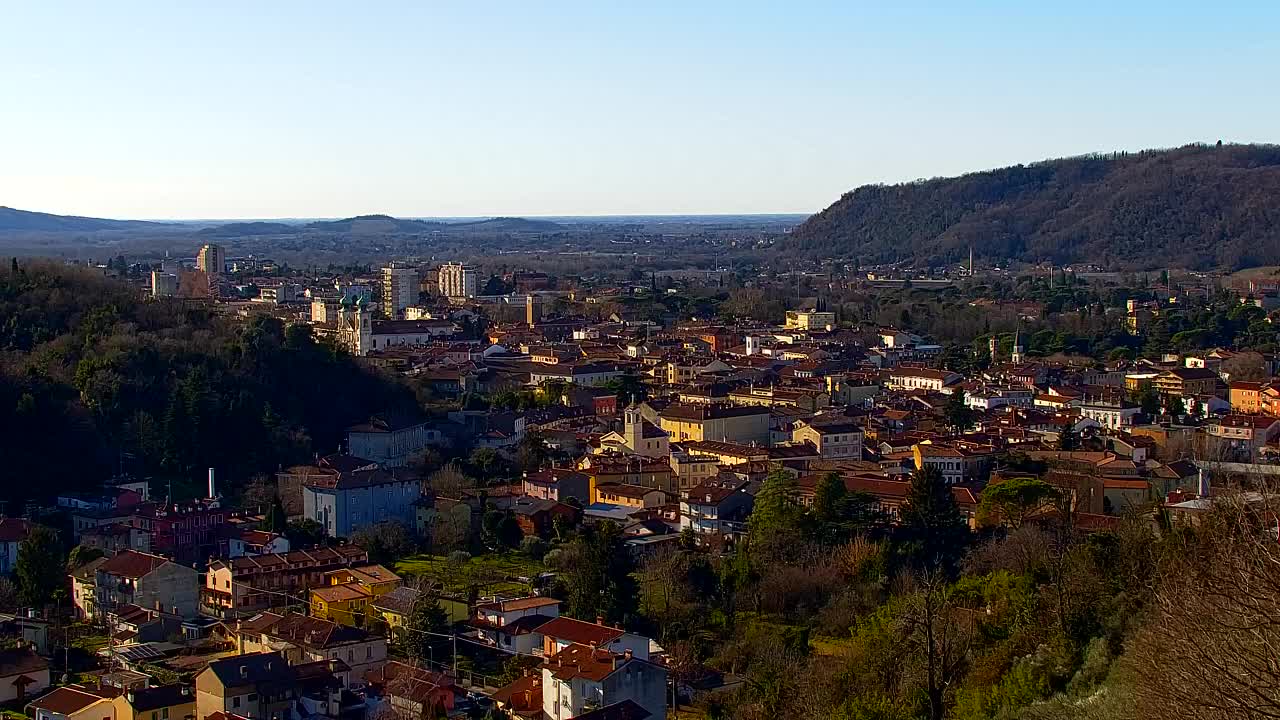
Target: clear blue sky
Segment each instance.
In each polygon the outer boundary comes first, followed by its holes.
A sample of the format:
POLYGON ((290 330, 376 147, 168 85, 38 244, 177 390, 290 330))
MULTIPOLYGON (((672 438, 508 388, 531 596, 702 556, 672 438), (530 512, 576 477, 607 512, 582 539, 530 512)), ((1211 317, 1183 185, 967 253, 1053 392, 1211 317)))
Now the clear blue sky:
POLYGON ((816 211, 859 183, 902 181, 1092 151, 1177 145, 1192 141, 1280 141, 1280 3, 1130 2, 916 2, 452 2, 4 2, 0 3, 0 205, 63 213, 146 218, 307 217, 381 212, 413 216, 816 211))

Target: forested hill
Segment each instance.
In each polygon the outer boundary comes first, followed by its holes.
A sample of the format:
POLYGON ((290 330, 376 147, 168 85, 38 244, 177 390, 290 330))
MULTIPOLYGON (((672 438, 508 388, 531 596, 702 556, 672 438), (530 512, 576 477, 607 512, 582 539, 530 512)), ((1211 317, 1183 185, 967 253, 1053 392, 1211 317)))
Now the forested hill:
POLYGON ((206 467, 217 467, 231 490, 253 475, 336 450, 345 428, 376 413, 413 411, 417 406, 411 390, 390 378, 366 372, 348 356, 312 339, 308 326, 285 326, 267 316, 241 324, 177 300, 143 301, 130 286, 79 269, 49 264, 25 264, 14 270, 7 262, 0 270, 0 458, 4 458, 0 498, 16 508, 28 499, 46 499, 61 491, 99 488, 124 459, 131 470, 153 479, 153 488, 198 486, 206 467))
POLYGON ((873 185, 857 188, 799 226, 779 245, 782 252, 853 259, 865 263, 912 261, 917 265, 963 261, 971 248, 979 259, 1094 263, 1114 267, 1149 268, 1170 266, 1203 269, 1280 264, 1280 145, 1193 146, 1177 149, 1076 157, 893 186, 873 185))

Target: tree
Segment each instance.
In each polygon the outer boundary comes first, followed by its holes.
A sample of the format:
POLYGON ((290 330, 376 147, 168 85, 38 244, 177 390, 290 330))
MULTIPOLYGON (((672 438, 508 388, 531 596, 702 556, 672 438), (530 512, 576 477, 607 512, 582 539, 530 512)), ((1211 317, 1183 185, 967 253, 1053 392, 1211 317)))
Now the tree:
POLYGON ((838 504, 847 494, 847 489, 842 479, 838 473, 833 472, 823 475, 818 481, 814 490, 814 497, 811 512, 816 520, 820 523, 826 523, 835 519, 838 504))
POLYGON ((1151 388, 1145 388, 1139 393, 1138 400, 1142 412, 1149 416, 1154 416, 1160 414, 1161 404, 1161 400, 1159 395, 1151 388))
POLYGON ((1077 448, 1079 439, 1077 434, 1073 426, 1067 425, 1059 432, 1058 443, 1058 449, 1062 451, 1072 451, 1077 448))
POLYGON ((78 545, 70 552, 67 563, 67 568, 68 572, 72 571, 96 559, 105 556, 101 550, 82 545, 78 545))
POLYGON ((968 429, 972 422, 973 411, 965 403, 965 392, 959 388, 954 388, 948 398, 943 409, 948 421, 955 432, 962 432, 968 429))
POLYGON ((979 509, 979 516, 993 522, 1000 522, 1013 529, 1019 528, 1027 518, 1041 511, 1054 508, 1053 501, 1059 496, 1057 489, 1040 479, 1029 477, 1015 477, 1007 480, 989 485, 982 493, 979 509))
POLYGON ((350 539, 353 544, 360 547, 368 552, 370 562, 380 564, 388 564, 414 552, 415 542, 409 530, 402 523, 392 520, 386 520, 365 527, 353 533, 350 539))
POLYGON ((432 659, 432 648, 441 638, 437 636, 449 634, 450 626, 448 615, 440 604, 438 596, 426 588, 419 588, 411 610, 405 622, 404 641, 405 652, 410 658, 425 663, 432 659))
POLYGON ((568 614, 583 620, 593 620, 599 615, 612 622, 627 622, 635 615, 638 594, 633 574, 635 570, 631 555, 625 547, 620 526, 611 521, 605 521, 592 529, 587 529, 576 539, 564 548, 566 554, 561 560, 561 577, 565 586, 568 614))
POLYGON ((51 529, 36 525, 19 545, 15 572, 19 588, 19 596, 24 605, 40 608, 51 600, 55 591, 62 587, 65 576, 65 559, 62 554, 57 534, 51 529))
POLYGON ((763 546, 783 538, 793 532, 796 528, 802 512, 795 501, 795 484, 792 475, 784 470, 775 470, 767 476, 755 498, 752 512, 749 518, 749 529, 752 546, 763 546))
POLYGON ((288 525, 287 516, 281 500, 277 495, 272 501, 269 512, 265 521, 265 529, 270 532, 283 534, 287 531, 288 525))
POLYGON ((921 568, 953 571, 969 539, 969 529, 960 512, 951 489, 937 469, 925 468, 913 473, 907 496, 900 510, 897 531, 899 550, 910 564, 921 568))
POLYGON ((326 543, 329 538, 323 526, 311 518, 305 518, 298 521, 288 523, 284 534, 290 543, 290 547, 295 550, 311 548, 326 543))
POLYGON ((908 601, 901 619, 907 648, 923 676, 930 720, 942 720, 945 715, 950 693, 963 675, 971 647, 975 641, 976 628, 973 614, 955 605, 950 599, 944 576, 938 572, 927 572, 918 579, 920 589, 908 601))

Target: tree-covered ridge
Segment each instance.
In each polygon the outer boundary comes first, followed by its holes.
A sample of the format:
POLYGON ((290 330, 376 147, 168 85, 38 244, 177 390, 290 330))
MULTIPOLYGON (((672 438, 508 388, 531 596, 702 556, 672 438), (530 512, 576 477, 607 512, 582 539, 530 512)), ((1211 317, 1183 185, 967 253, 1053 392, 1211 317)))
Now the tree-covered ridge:
POLYGON ((348 355, 313 339, 309 329, 261 316, 242 326, 203 307, 174 300, 142 300, 127 286, 78 269, 48 265, 0 268, 0 346, 4 353, 0 371, 0 456, 6 458, 4 473, 32 481, 4 484, 0 497, 12 500, 47 497, 57 491, 96 487, 121 464, 152 477, 194 482, 205 467, 218 467, 231 482, 336 449, 345 427, 378 412, 414 407, 412 392, 392 380, 363 371, 348 355))
POLYGON ((781 246, 783 251, 827 256, 841 255, 867 263, 964 261, 971 246, 979 259, 1094 263, 1105 266, 1214 268, 1236 268, 1280 263, 1280 147, 1271 145, 1192 146, 1171 150, 1075 157, 898 185, 870 185, 857 188, 798 227, 781 246))

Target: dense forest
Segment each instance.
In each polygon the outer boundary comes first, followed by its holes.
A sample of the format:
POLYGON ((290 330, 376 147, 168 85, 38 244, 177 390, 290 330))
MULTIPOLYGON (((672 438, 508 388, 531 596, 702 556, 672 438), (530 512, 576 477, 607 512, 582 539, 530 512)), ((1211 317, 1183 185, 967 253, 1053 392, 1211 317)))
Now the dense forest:
POLYGON ((780 246, 781 252, 827 257, 837 255, 867 263, 910 261, 918 265, 967 260, 970 246, 981 261, 1000 262, 1010 259, 1032 262, 1085 262, 1110 267, 1152 268, 1169 266, 1202 269, 1280 264, 1280 145, 1193 146, 1170 150, 1075 157, 892 186, 873 185, 857 188, 802 224, 780 246))
POLYGON ((345 427, 376 412, 412 410, 416 399, 407 387, 359 368, 348 355, 313 339, 307 326, 289 326, 265 316, 242 325, 212 313, 208 307, 171 300, 144 300, 130 287, 77 268, 38 263, 17 265, 0 268, 0 457, 5 458, 0 499, 18 501, 45 499, 59 491, 98 487, 120 468, 182 487, 198 486, 205 467, 217 467, 231 483, 336 449, 345 427))

